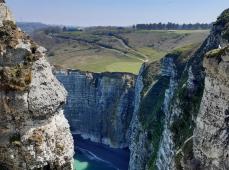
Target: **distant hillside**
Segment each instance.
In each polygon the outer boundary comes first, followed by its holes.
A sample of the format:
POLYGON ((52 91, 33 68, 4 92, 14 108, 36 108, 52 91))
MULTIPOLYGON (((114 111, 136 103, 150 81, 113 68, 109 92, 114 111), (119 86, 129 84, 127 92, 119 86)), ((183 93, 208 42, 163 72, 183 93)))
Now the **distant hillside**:
POLYGON ((160 60, 166 53, 176 50, 183 50, 188 51, 187 55, 190 55, 203 41, 209 34, 209 30, 136 30, 130 27, 89 27, 82 30, 74 31, 69 31, 54 29, 46 29, 37 31, 32 34, 33 39, 40 44, 48 49, 48 58, 51 64, 66 68, 77 69, 84 71, 99 72, 103 72, 107 71, 112 72, 128 72, 136 74, 138 73, 142 63, 147 61, 151 62, 160 60))
POLYGON ((33 31, 46 28, 50 26, 42 23, 36 22, 17 22, 17 26, 19 27, 24 31, 29 34, 31 34, 33 31))

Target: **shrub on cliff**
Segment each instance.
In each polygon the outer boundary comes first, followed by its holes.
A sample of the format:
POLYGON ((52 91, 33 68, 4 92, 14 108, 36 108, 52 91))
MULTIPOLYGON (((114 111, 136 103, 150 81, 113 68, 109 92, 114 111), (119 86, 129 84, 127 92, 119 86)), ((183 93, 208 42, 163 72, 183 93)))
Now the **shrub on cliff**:
POLYGON ((229 40, 229 9, 227 9, 218 17, 217 21, 214 24, 214 25, 217 31, 218 30, 220 32, 221 32, 223 38, 227 40, 229 40))
POLYGON ((226 9, 218 18, 215 24, 213 25, 220 25, 224 26, 228 24, 229 22, 229 9, 226 9))

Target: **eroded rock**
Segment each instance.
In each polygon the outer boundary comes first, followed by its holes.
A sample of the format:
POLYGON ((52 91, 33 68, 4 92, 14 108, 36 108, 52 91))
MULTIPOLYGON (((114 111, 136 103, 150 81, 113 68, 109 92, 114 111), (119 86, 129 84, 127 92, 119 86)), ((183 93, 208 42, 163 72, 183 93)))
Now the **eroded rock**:
POLYGON ((45 58, 44 49, 36 44, 24 33, 17 28, 6 5, 1 0, 0 5, 0 32, 1 36, 0 41, 0 114, 0 169, 17 170, 48 169, 69 170, 73 169, 72 162, 74 152, 73 141, 70 131, 68 122, 65 118, 63 112, 63 106, 65 102, 67 93, 52 73, 51 67, 45 58))
POLYGON ((229 62, 224 59, 228 57, 227 51, 228 47, 227 48, 212 51, 207 54, 204 60, 204 66, 206 69, 205 88, 203 98, 201 104, 200 113, 197 118, 197 125, 194 136, 195 136, 195 143, 194 149, 196 158, 200 161, 203 169, 213 169, 211 170, 229 169, 229 146, 228 142, 229 136, 228 132, 229 122, 228 112, 229 108, 229 62))

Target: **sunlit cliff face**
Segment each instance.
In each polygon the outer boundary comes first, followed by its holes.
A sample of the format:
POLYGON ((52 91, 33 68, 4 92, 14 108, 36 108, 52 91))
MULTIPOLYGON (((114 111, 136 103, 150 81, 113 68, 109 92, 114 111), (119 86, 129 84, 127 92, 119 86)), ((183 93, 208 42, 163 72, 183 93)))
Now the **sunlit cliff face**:
POLYGON ((5 1, 4 0, 0 0, 0 10, 1 8, 0 13, 0 26, 2 26, 2 21, 7 20, 15 22, 14 21, 14 20, 11 13, 5 4, 5 1))
POLYGON ((4 3, 0 3, 0 169, 19 169, 17 170, 44 168, 59 169, 72 169, 72 160, 74 152, 73 140, 70 131, 68 123, 64 116, 62 108, 65 102, 67 94, 65 90, 53 75, 50 64, 46 61, 44 48, 39 46, 30 39, 27 35, 17 28, 10 12, 4 3))

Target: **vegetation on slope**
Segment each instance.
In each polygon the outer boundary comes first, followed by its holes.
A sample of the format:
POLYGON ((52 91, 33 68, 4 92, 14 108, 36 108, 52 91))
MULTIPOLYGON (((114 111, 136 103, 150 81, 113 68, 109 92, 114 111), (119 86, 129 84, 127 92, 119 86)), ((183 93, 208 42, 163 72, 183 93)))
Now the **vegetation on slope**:
POLYGON ((228 40, 227 41, 229 40, 229 9, 226 9, 218 18, 216 22, 215 21, 214 26, 216 30, 216 31, 220 32, 223 38, 228 40))
MULTIPOLYGON (((161 66, 158 62, 154 62, 146 67, 143 73, 142 72, 144 88, 142 92, 142 99, 139 112, 141 124, 142 124, 145 131, 147 131, 149 141, 151 141, 152 149, 153 149, 149 160, 148 167, 152 170, 156 169, 156 160, 161 138, 163 132, 165 115, 163 111, 163 106, 166 88, 167 90, 169 86, 170 76, 160 75, 159 72, 161 66)), ((193 48, 193 46, 186 46, 177 49, 170 53, 165 56, 165 58, 172 58, 176 67, 177 74, 181 75, 186 65, 190 58, 190 56, 197 47, 193 48)), ((178 80, 181 77, 177 76, 178 80)))
POLYGON ((171 107, 179 107, 181 113, 175 120, 171 127, 175 144, 177 150, 176 157, 176 167, 178 170, 182 170, 184 164, 187 166, 191 166, 191 168, 198 168, 199 164, 197 160, 195 160, 193 153, 193 146, 192 139, 193 133, 195 126, 195 122, 200 106, 204 88, 203 59, 204 56, 208 58, 213 59, 220 61, 220 56, 228 53, 228 47, 220 49, 220 48, 217 49, 219 42, 219 37, 217 36, 222 36, 223 39, 229 41, 229 9, 227 9, 219 16, 217 21, 213 25, 212 35, 216 39, 212 41, 210 45, 207 40, 203 44, 195 54, 193 58, 189 62, 189 66, 192 65, 192 71, 196 81, 193 82, 195 85, 194 89, 187 86, 188 74, 187 70, 183 73, 172 104, 171 107))
POLYGON ((181 149, 180 153, 179 151, 176 156, 176 167, 178 170, 182 170, 183 169, 181 165, 181 159, 186 160, 191 160, 193 156, 192 149, 192 143, 188 143, 188 145, 184 146, 185 141, 193 136, 193 131, 195 127, 195 119, 199 111, 199 109, 203 93, 203 84, 199 86, 194 90, 190 90, 187 86, 188 74, 187 70, 183 73, 173 100, 171 104, 171 108, 172 110, 174 106, 175 107, 182 109, 180 110, 181 114, 177 117, 175 119, 172 125, 171 126, 171 130, 173 134, 173 140, 175 145, 176 151, 181 149), (181 156, 181 150, 183 153, 184 152, 181 156))
POLYGON ((164 116, 165 116, 163 112, 162 107, 164 99, 165 91, 168 87, 169 83, 169 77, 164 76, 166 77, 158 77, 156 84, 153 87, 143 99, 141 103, 140 112, 139 110, 140 116, 140 120, 142 123, 145 130, 147 130, 148 134, 148 138, 151 143, 153 150, 151 155, 149 164, 148 165, 150 169, 154 169, 155 165, 155 161, 157 156, 158 148, 159 150, 160 141, 163 130, 164 116))

